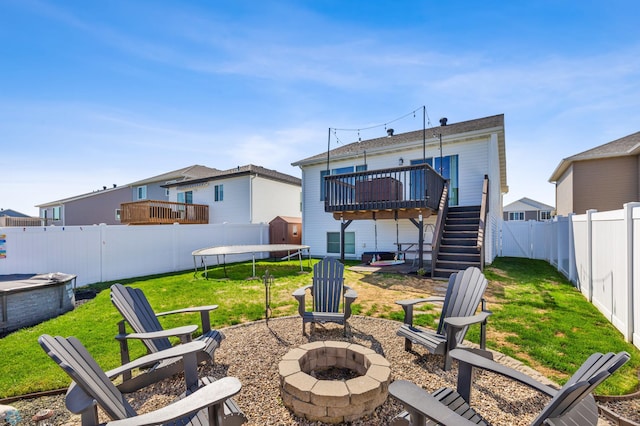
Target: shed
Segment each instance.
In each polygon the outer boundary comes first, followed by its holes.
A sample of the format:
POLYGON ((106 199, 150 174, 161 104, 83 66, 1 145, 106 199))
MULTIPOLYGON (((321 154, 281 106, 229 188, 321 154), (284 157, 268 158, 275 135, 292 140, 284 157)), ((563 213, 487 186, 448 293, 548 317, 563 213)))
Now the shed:
MULTIPOLYGON (((302 220, 300 217, 278 216, 269 222, 269 240, 270 244, 301 244, 302 240, 302 220)), ((282 257, 287 256, 287 252, 272 252, 271 257, 282 257)))

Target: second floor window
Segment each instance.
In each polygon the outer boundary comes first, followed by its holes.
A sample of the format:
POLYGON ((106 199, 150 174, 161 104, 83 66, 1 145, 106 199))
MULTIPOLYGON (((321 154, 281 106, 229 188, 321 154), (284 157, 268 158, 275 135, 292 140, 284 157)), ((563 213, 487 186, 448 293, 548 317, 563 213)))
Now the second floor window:
POLYGON ((52 212, 52 219, 55 220, 60 220, 61 218, 61 207, 59 206, 55 207, 53 207, 52 212))
MULTIPOLYGON (((348 166, 332 169, 330 173, 326 170, 320 170, 320 193, 321 201, 324 201, 325 193, 325 182, 324 177, 330 175, 337 175, 349 173, 353 173, 354 172, 354 166, 348 166)), ((356 172, 365 171, 367 170, 367 165, 356 165, 355 170, 356 172)), ((353 177, 349 178, 349 182, 353 185, 354 179, 353 177)))
POLYGON ((214 201, 218 202, 219 201, 223 201, 224 193, 222 184, 218 185, 215 185, 214 188, 214 201))
POLYGON ((136 188, 136 199, 139 200, 143 200, 147 198, 147 187, 145 186, 140 186, 136 188))
POLYGON ((121 219, 121 209, 115 209, 115 220, 119 222, 121 219))
POLYGON ((177 200, 179 203, 192 204, 193 202, 193 192, 191 191, 186 191, 184 192, 179 192, 177 195, 177 200))

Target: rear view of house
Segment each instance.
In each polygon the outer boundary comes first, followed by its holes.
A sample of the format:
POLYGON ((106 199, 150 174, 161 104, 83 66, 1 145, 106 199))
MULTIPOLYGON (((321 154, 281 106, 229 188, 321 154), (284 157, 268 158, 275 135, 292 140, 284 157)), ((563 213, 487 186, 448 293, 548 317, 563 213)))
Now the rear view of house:
POLYGON ((293 163, 301 168, 303 185, 303 243, 311 247, 312 254, 317 256, 336 255, 346 258, 357 259, 382 253, 414 262, 418 267, 425 268, 430 264, 434 276, 448 277, 451 272, 473 265, 482 266, 485 261, 491 262, 497 253, 496 225, 502 218, 502 194, 507 192, 504 121, 503 114, 489 117, 451 124, 442 118, 441 126, 395 135, 391 131, 384 137, 352 143, 293 163))

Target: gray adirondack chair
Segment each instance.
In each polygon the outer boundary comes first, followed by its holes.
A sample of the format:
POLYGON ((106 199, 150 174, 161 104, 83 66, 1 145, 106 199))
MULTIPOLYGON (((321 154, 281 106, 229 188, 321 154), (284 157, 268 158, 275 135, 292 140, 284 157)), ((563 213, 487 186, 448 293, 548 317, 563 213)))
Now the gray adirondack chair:
POLYGON ((444 355, 443 370, 449 370, 451 366, 451 360, 447 353, 463 342, 469 326, 473 324, 480 324, 481 330, 480 348, 484 351, 486 343, 486 325, 487 319, 492 313, 486 310, 483 295, 488 283, 482 272, 476 267, 470 267, 463 271, 451 274, 445 297, 434 297, 397 301, 404 309, 404 323, 396 334, 405 338, 405 350, 410 351, 413 343, 423 346, 432 354, 444 355), (413 325, 413 309, 414 305, 426 302, 442 302, 443 306, 438 325, 435 331, 419 327, 413 325), (476 314, 477 308, 481 306, 481 312, 476 314))
POLYGON ((630 355, 626 352, 601 354, 597 353, 590 356, 562 388, 558 390, 543 384, 518 371, 471 352, 460 349, 453 349, 450 355, 459 362, 457 390, 442 388, 431 394, 409 381, 395 381, 389 387, 389 393, 403 404, 406 410, 398 415, 392 422, 393 426, 407 425, 416 426, 440 424, 446 426, 488 425, 488 423, 470 405, 473 369, 477 368, 493 372, 517 381, 552 398, 531 423, 532 426, 546 425, 581 426, 596 425, 598 421, 598 408, 591 391, 630 359, 630 355))
MULTIPOLYGON (((211 329, 210 323, 209 312, 216 309, 217 305, 193 307, 158 313, 154 312, 142 290, 114 283, 111 287, 110 297, 113 304, 124 318, 118 324, 119 333, 116 337, 120 344, 121 360, 122 364, 127 364, 130 360, 128 341, 132 339, 141 341, 146 347, 148 353, 155 353, 166 350, 172 347, 169 337, 179 337, 182 344, 192 340, 192 335, 197 329, 198 325, 189 325, 164 330, 157 318, 169 314, 197 312, 201 314, 202 333, 196 340, 206 343, 204 349, 198 353, 198 362, 214 362, 214 353, 224 338, 223 334, 219 331, 211 329), (127 322, 135 333, 127 333, 127 322)), ((128 374, 122 376, 125 382, 123 391, 130 392, 180 372, 183 368, 181 364, 182 360, 178 357, 173 359, 165 359, 157 363, 143 375, 132 377, 128 374)))
POLYGON ((199 351, 204 343, 194 342, 140 358, 127 365, 105 372, 100 367, 80 341, 74 337, 53 337, 49 335, 43 335, 37 340, 44 350, 73 380, 65 397, 65 403, 68 410, 81 416, 82 426, 99 425, 97 405, 114 421, 106 424, 147 425, 155 424, 196 425, 240 425, 246 422, 246 418, 231 397, 240 391, 241 385, 236 377, 227 377, 217 380, 207 377, 198 380, 196 362, 188 363, 189 367, 185 372, 185 382, 189 375, 195 374, 195 381, 176 402, 152 412, 138 415, 112 380, 125 372, 135 368, 146 362, 154 362, 165 356, 195 356, 194 349, 199 351))
POLYGON ((351 305, 357 297, 357 292, 344 284, 344 265, 335 258, 327 257, 314 265, 313 279, 312 284, 298 289, 292 294, 298 300, 298 311, 303 320, 302 327, 303 335, 306 335, 305 324, 309 322, 312 333, 315 323, 323 323, 330 322, 344 325, 344 334, 348 334, 348 319, 351 315, 351 305), (312 311, 306 311, 305 302, 305 296, 308 289, 312 297, 313 306, 312 311), (342 303, 343 309, 339 309, 342 303))

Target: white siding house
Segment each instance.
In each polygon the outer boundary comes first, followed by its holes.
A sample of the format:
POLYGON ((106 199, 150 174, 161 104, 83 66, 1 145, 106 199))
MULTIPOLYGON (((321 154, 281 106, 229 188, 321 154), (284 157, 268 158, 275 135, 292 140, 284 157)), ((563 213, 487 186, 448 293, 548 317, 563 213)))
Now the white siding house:
MULTIPOLYGON (((385 170, 426 162, 440 173, 442 164, 442 176, 450 181, 449 206, 476 206, 481 204, 484 177, 488 175, 489 183, 485 254, 485 261, 489 263, 496 257, 498 240, 494 230, 502 217, 502 195, 507 192, 504 123, 504 115, 498 115, 459 123, 447 124, 437 127, 353 143, 291 163, 301 168, 302 174, 303 209, 303 244, 309 245, 313 256, 336 255, 335 237, 340 234, 341 222, 332 212, 325 212, 323 180, 326 174, 336 175, 351 172, 385 170)), ((408 219, 393 219, 353 220, 345 230, 345 258, 360 259, 365 252, 376 251, 396 252, 398 243, 418 243, 420 229, 408 219)), ((434 225, 437 214, 424 218, 424 241, 430 244, 434 225)), ((405 180, 403 191, 408 191, 409 180, 405 180)))
POLYGON ((169 201, 193 204, 209 205, 209 223, 268 223, 277 216, 300 217, 301 180, 296 177, 254 165, 248 165, 224 171, 217 171, 210 176, 165 185, 169 190, 169 201))

